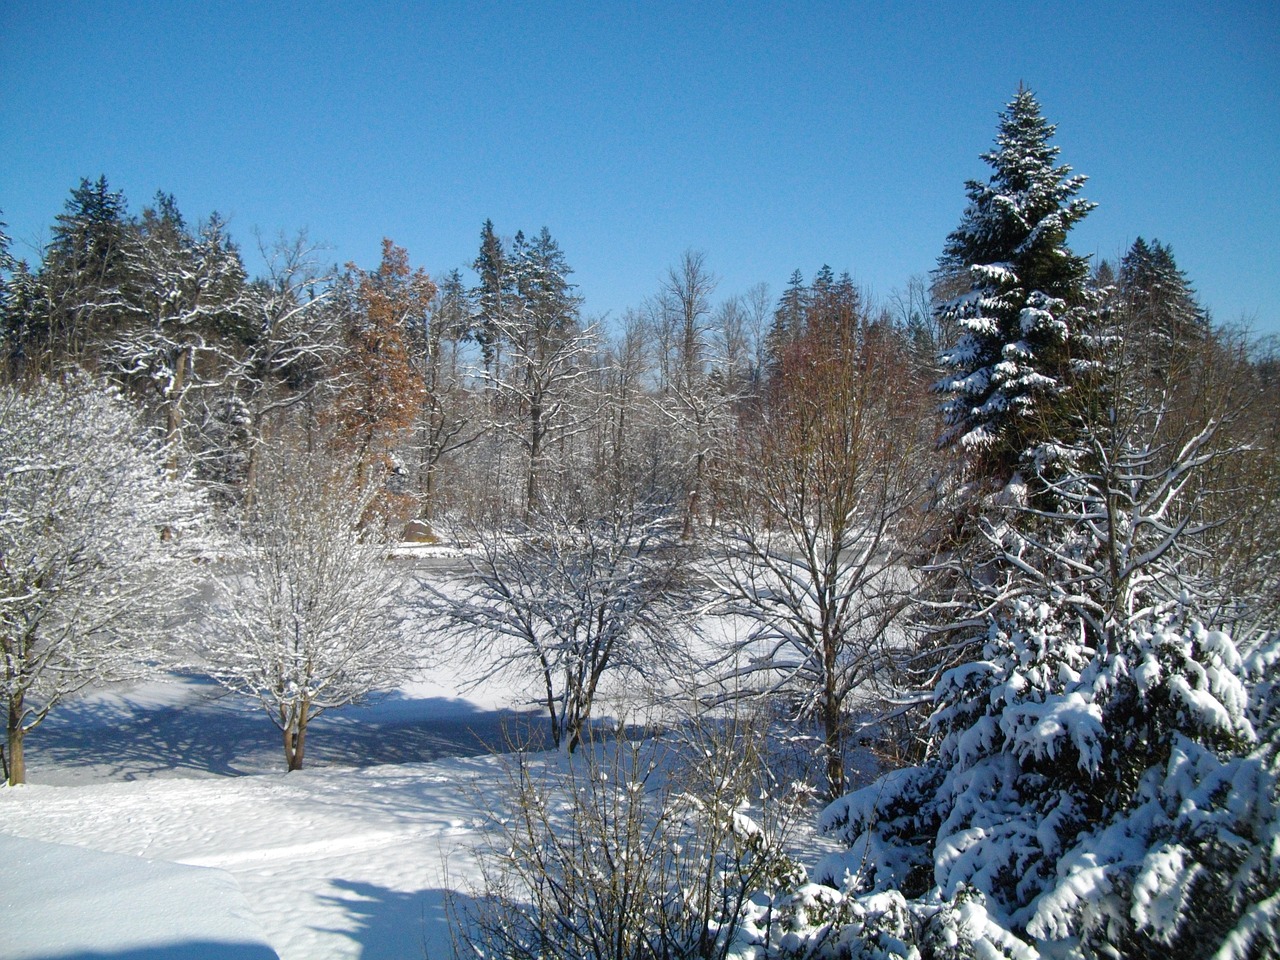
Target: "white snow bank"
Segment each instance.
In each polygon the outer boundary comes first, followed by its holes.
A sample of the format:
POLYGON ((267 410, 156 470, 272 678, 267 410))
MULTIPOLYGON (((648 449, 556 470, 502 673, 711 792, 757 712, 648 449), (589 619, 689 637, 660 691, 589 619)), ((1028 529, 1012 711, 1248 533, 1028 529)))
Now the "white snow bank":
MULTIPOLYGON (((399 960, 450 955, 450 936, 445 905, 449 889, 467 890, 477 878, 470 850, 483 839, 484 801, 501 783, 501 762, 492 758, 456 758, 431 764, 314 770, 241 777, 153 779, 56 787, 36 784, 0 790, 0 830, 32 840, 71 844, 134 860, 138 855, 191 869, 216 867, 215 875, 239 885, 251 916, 282 960, 399 960)), ((28 941, 42 952, 6 953, 5 931, 0 930, 0 959, 124 957, 134 960, 221 958, 219 953, 180 953, 172 943, 151 953, 123 953, 62 943, 63 930, 92 927, 109 907, 77 908, 60 906, 58 882, 116 897, 124 888, 109 869, 96 869, 86 878, 77 861, 14 870, 1 846, 4 880, 0 882, 0 915, 11 913, 3 901, 17 897, 29 875, 49 884, 37 898, 24 895, 28 941)), ((125 926, 146 935, 137 949, 162 942, 182 914, 194 911, 199 922, 213 896, 187 890, 167 901, 171 917, 126 915, 125 926)), ((124 899, 131 903, 150 894, 140 890, 124 899)), ((235 960, 257 960, 254 954, 234 955, 235 960)))
POLYGON ((0 911, 5 917, 0 956, 10 960, 104 957, 137 959, 162 957, 183 960, 274 960, 278 957, 254 919, 240 887, 229 873, 219 870, 150 860, 0 834, 0 911))

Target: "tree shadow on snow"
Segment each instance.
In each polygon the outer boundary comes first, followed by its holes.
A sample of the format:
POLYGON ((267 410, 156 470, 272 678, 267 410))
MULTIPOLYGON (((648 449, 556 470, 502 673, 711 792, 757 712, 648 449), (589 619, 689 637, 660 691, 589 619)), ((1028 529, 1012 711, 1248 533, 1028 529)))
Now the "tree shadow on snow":
POLYGON ((477 756, 518 749, 541 750, 549 747, 544 716, 537 712, 508 709, 485 710, 467 702, 440 697, 413 698, 396 691, 373 697, 368 705, 325 714, 312 723, 308 737, 308 761, 318 765, 362 766, 427 762, 456 756, 477 756))
MULTIPOLYGON (((283 771, 281 735, 264 711, 245 699, 234 697, 202 678, 187 677, 197 692, 189 702, 178 705, 138 704, 124 699, 87 699, 63 704, 27 738, 28 769, 32 783, 76 780, 76 771, 91 772, 94 779, 131 780, 167 774, 182 776, 232 776, 283 771)), ((544 718, 538 713, 509 710, 486 710, 464 701, 438 697, 414 698, 395 692, 374 697, 368 704, 327 713, 313 721, 308 731, 306 768, 349 767, 428 762, 450 757, 476 756, 516 749, 542 750, 548 746, 544 718)))
POLYGON ((41 774, 61 769, 92 768, 108 779, 132 780, 166 772, 227 776, 257 772, 281 751, 278 734, 265 715, 249 711, 218 696, 217 688, 210 686, 208 695, 188 704, 160 705, 89 699, 62 704, 27 739, 28 768, 33 782, 42 782, 41 774))
POLYGON ((449 918, 451 911, 465 915, 471 900, 465 893, 444 889, 427 889, 410 892, 397 891, 372 884, 338 879, 332 883, 337 892, 321 899, 331 906, 337 906, 345 912, 351 923, 348 929, 325 931, 345 936, 359 943, 361 960, 401 960, 418 957, 428 960, 449 960, 454 954, 449 918))
POLYGON ((135 947, 109 951, 81 951, 53 954, 43 957, 33 957, 32 960, 279 960, 277 953, 268 946, 248 943, 230 943, 210 941, 189 942, 135 947))

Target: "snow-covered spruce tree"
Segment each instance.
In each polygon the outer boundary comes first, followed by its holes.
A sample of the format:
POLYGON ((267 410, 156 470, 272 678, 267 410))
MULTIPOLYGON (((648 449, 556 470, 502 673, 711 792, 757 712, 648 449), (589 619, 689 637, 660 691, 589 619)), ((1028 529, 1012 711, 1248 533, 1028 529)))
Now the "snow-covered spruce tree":
POLYGON ((7 232, 9 226, 0 218, 0 303, 3 303, 3 298, 7 292, 6 287, 7 276, 16 268, 17 263, 10 251, 11 240, 7 232))
POLYGON ((39 354, 32 347, 45 323, 44 291, 37 276, 33 274, 25 261, 15 261, 6 271, 3 283, 3 298, 0 302, 0 365, 0 375, 9 381, 17 381, 35 374, 39 367, 39 354))
POLYGON ((241 530, 242 547, 216 578, 216 597, 207 615, 203 650, 212 676, 227 689, 258 701, 281 732, 287 770, 302 768, 309 722, 324 712, 358 702, 371 693, 401 681, 413 662, 395 603, 396 582, 384 549, 360 523, 378 489, 376 482, 357 483, 355 467, 345 470, 316 455, 295 452, 263 459, 258 488, 241 530))
POLYGON ((1101 302, 1085 258, 1074 255, 1066 245, 1067 234, 1095 205, 1077 196, 1086 179, 1055 163, 1060 150, 1049 143, 1056 129, 1042 118, 1038 102, 1030 91, 1022 87, 1001 114, 995 149, 982 157, 994 170, 987 183, 967 182, 968 205, 958 228, 948 237, 934 277, 935 325, 955 338, 939 357, 942 367, 952 371, 934 386, 942 397, 940 447, 953 458, 939 476, 935 562, 926 567, 917 617, 929 625, 916 656, 904 664, 907 681, 922 695, 934 687, 941 673, 974 655, 973 632, 953 629, 959 621, 974 622, 973 590, 984 591, 988 580, 1000 578, 999 561, 980 532, 984 511, 1000 509, 997 503, 1029 500, 1040 506, 1044 490, 1037 477, 1036 460, 1074 429, 1065 411, 1093 386, 1099 350, 1101 302))
POLYGON ((503 337, 501 329, 518 310, 514 271, 502 239, 496 234, 492 220, 486 220, 482 227, 480 251, 472 266, 480 281, 470 294, 474 307, 473 324, 471 333, 481 350, 486 382, 492 382, 498 373, 503 337))
POLYGON ((937 289, 955 292, 937 306, 939 326, 958 330, 959 338, 939 359, 952 372, 938 384, 945 427, 942 445, 960 444, 973 473, 998 488, 1009 481, 1022 465, 1025 455, 1053 432, 1053 403, 1069 386, 1073 362, 1082 359, 1078 336, 1095 311, 1086 258, 1074 255, 1066 245, 1066 235, 1095 205, 1076 196, 1086 178, 1071 175, 1071 167, 1055 165, 1059 147, 1049 145, 1056 128, 1044 120, 1032 92, 1021 88, 1002 114, 995 149, 982 157, 994 170, 987 184, 970 181, 965 187, 970 202, 957 229, 949 236, 934 277, 937 289))
POLYGON ((136 318, 136 308, 132 300, 131 255, 136 242, 133 218, 129 216, 124 194, 111 190, 104 176, 93 182, 83 178, 66 202, 64 213, 58 215, 38 276, 42 295, 37 312, 25 329, 21 350, 28 368, 47 371, 70 363, 92 368, 103 346, 127 320, 136 318))
POLYGON ((164 448, 150 441, 132 408, 113 391, 95 385, 82 375, 69 375, 61 382, 37 382, 24 389, 0 386, 0 649, 5 657, 0 681, 8 716, 7 773, 10 783, 24 782, 24 738, 58 704, 94 682, 138 677, 165 654, 176 617, 193 594, 201 571, 194 561, 199 544, 204 501, 184 480, 169 477, 164 448))
POLYGON ((1121 260, 1117 286, 1118 304, 1130 350, 1138 363, 1137 375, 1150 378, 1165 386, 1188 374, 1197 357, 1203 356, 1205 340, 1210 336, 1209 319, 1187 277, 1177 265, 1171 249, 1157 239, 1149 243, 1139 236, 1121 260))
MULTIPOLYGON (((19 294, 11 283, 12 276, 19 271, 18 263, 10 252, 11 241, 7 232, 7 224, 0 218, 0 375, 11 376, 21 368, 22 342, 24 319, 19 309, 19 294)), ((25 265, 19 275, 19 284, 27 282, 21 277, 25 272, 25 265)))

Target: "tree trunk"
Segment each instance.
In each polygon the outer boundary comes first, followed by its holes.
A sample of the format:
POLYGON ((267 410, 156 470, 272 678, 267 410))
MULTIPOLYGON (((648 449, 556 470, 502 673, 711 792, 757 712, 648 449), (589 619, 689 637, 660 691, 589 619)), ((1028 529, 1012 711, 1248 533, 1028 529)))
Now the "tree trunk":
POLYGON ((542 408, 541 399, 535 396, 531 403, 530 412, 530 433, 529 460, 526 493, 526 518, 532 517, 535 511, 537 495, 539 461, 541 456, 542 424, 542 408))
POLYGON ((682 527, 681 540, 688 541, 693 538, 695 521, 698 513, 705 466, 705 456, 703 452, 699 452, 696 456, 693 483, 688 495, 685 514, 682 527))
POLYGON ((586 717, 582 708, 581 699, 566 692, 562 721, 562 742, 564 750, 567 755, 574 754, 581 743, 586 717))
POLYGON ((839 645, 824 627, 823 646, 824 670, 824 683, 822 713, 829 799, 833 801, 843 795, 845 782, 843 720, 840 697, 836 686, 839 645))
POLYGON ((285 729, 283 733, 284 752, 288 771, 302 770, 304 758, 306 730, 306 718, 300 718, 295 725, 285 729))
POLYGON ((24 732, 22 725, 23 694, 19 693, 9 699, 7 738, 8 784, 13 785, 25 783, 24 732))
POLYGON ((422 505, 420 517, 429 524, 434 518, 434 504, 436 484, 436 474, 437 468, 436 463, 433 459, 426 468, 424 481, 422 505))
POLYGON ((437 464, 440 458, 437 439, 440 435, 436 427, 436 413, 434 405, 428 417, 426 426, 423 431, 425 435, 421 442, 420 475, 422 479, 421 502, 418 517, 428 523, 433 519, 437 464))
POLYGON ((545 696, 545 702, 548 709, 552 741, 555 748, 559 748, 561 744, 563 727, 561 718, 557 711, 557 703, 550 671, 544 661, 543 668, 543 676, 545 696))
POLYGON ((256 485, 258 477, 261 457, 261 449, 264 439, 264 428, 263 416, 260 411, 255 411, 252 416, 250 430, 250 438, 244 486, 244 500, 243 505, 247 511, 253 506, 256 494, 256 485))
POLYGON ((182 404, 186 386, 186 381, 191 360, 189 347, 183 347, 178 353, 175 360, 172 385, 169 394, 166 412, 166 442, 168 446, 168 469, 171 477, 176 479, 180 469, 180 441, 183 422, 182 404))
POLYGON ((844 748, 843 725, 839 701, 834 692, 829 687, 824 693, 824 700, 822 710, 822 719, 824 730, 824 747, 826 755, 826 769, 829 799, 834 801, 844 794, 844 748))

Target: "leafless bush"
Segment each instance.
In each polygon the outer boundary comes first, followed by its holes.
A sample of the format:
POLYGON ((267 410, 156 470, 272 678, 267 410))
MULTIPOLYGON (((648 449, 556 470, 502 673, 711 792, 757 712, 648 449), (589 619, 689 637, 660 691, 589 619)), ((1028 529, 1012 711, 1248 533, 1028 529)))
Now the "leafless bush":
POLYGON ((755 891, 774 889, 796 878, 799 870, 783 849, 796 805, 771 799, 761 820, 748 815, 749 801, 767 798, 771 790, 752 741, 755 732, 731 724, 693 728, 682 743, 664 741, 593 743, 578 755, 512 756, 502 809, 494 814, 492 843, 482 855, 483 883, 472 905, 453 914, 460 955, 531 960, 548 957, 589 960, 655 960, 726 957, 748 897, 755 891))

